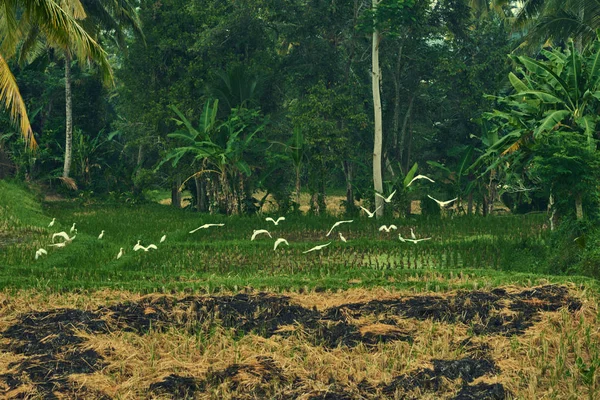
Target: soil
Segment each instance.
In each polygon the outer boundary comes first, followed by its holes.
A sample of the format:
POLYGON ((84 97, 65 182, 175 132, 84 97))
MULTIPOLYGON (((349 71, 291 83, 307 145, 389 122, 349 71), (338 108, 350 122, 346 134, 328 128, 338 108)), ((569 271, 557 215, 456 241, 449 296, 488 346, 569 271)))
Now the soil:
MULTIPOLYGON (((570 296, 566 287, 550 285, 510 293, 503 289, 463 292, 445 296, 416 296, 351 303, 320 310, 293 303, 289 297, 267 293, 239 294, 228 296, 189 296, 182 298, 154 295, 89 311, 65 308, 23 314, 1 333, 0 351, 12 353, 17 361, 8 364, 7 373, 0 375, 0 395, 16 394, 12 398, 53 398, 110 399, 108 395, 73 383, 68 376, 75 374, 89 375, 101 371, 105 364, 104 356, 87 346, 85 335, 106 334, 119 330, 132 332, 137 335, 177 328, 192 334, 204 331, 208 336, 215 327, 226 327, 237 337, 252 334, 264 337, 300 335, 312 345, 332 349, 342 346, 350 348, 360 345, 374 349, 382 342, 404 341, 410 343, 413 339, 401 321, 427 319, 468 325, 474 335, 521 335, 539 320, 541 312, 558 310, 565 307, 570 311, 578 310, 582 303, 570 296), (366 330, 355 321, 365 317, 376 322, 378 329, 366 330)), ((302 396, 309 399, 414 398, 414 393, 439 393, 441 398, 450 398, 448 381, 453 383, 457 399, 503 399, 510 395, 501 384, 472 383, 476 378, 498 375, 501 371, 489 357, 487 345, 475 345, 468 339, 455 345, 468 350, 469 357, 455 360, 430 360, 434 368, 421 368, 411 373, 397 376, 387 383, 372 384, 366 381, 351 387, 342 382, 331 381, 329 390, 322 392, 308 392, 310 376, 294 376, 287 373, 271 357, 257 356, 253 363, 232 364, 222 370, 210 370, 202 377, 172 374, 148 385, 146 390, 149 397, 156 395, 162 398, 185 399, 225 386, 228 391, 239 393, 239 399, 265 398, 292 399, 302 396)))

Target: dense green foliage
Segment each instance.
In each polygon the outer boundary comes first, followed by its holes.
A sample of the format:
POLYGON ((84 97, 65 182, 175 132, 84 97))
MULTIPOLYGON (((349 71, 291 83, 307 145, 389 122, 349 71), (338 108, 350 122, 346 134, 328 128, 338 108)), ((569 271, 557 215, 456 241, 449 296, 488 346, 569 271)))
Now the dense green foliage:
MULTIPOLYGON (((115 203, 143 204, 151 191, 171 191, 171 204, 181 208, 183 190, 191 194, 190 211, 253 217, 268 200, 281 212, 300 218, 300 193, 309 192, 309 212, 328 222, 326 195, 345 192, 342 211, 349 216, 361 216, 359 205, 373 208, 373 107, 370 54, 372 33, 377 30, 383 124, 383 192, 397 194, 385 209, 386 218, 410 216, 412 200, 421 200, 423 224, 446 226, 445 214, 490 215, 502 200, 513 212, 549 210, 549 219, 538 222, 557 232, 550 251, 540 242, 529 242, 528 250, 560 272, 575 270, 595 275, 593 247, 600 207, 597 111, 600 106, 600 41, 594 33, 596 5, 593 1, 515 1, 421 0, 380 0, 375 8, 370 2, 244 0, 239 2, 154 0, 99 3, 74 0, 63 4, 71 25, 56 39, 50 31, 37 31, 27 24, 18 36, 11 29, 17 16, 27 23, 34 2, 16 2, 4 9, 1 30, 9 56, 3 70, 14 73, 39 146, 35 153, 26 149, 21 127, 15 128, 8 113, 0 115, 0 179, 9 176, 42 184, 46 190, 82 201, 94 198, 115 203), (70 62, 70 51, 94 38, 109 57, 92 46, 101 66, 70 62), (71 172, 65 172, 67 161, 71 110, 73 115, 73 154, 71 172), (441 210, 428 196, 440 199, 458 198, 451 210, 441 210), (407 184, 416 174, 426 174, 435 180, 407 184), (114 85, 106 85, 106 76, 114 76, 114 85), (571 251, 573 240, 582 252, 571 251)), ((490 266, 507 266, 503 254, 481 256, 490 266)), ((5 73, 4 87, 16 88, 5 73)), ((512 252, 511 240, 506 240, 507 258, 512 252)), ((53 23, 40 14, 36 21, 53 23)))
MULTIPOLYGON (((127 198, 141 198, 145 190, 161 188, 175 189, 185 182, 199 210, 229 213, 252 211, 250 196, 256 190, 271 194, 284 212, 299 208, 293 192, 305 187, 311 194, 311 211, 323 214, 326 192, 333 188, 346 187, 346 212, 356 214, 355 200, 374 201, 371 180, 372 112, 370 93, 369 37, 373 15, 362 2, 313 2, 309 7, 300 0, 285 2, 250 0, 228 4, 218 1, 142 0, 137 18, 130 18, 130 28, 120 22, 124 16, 115 14, 113 19, 126 33, 116 38, 127 43, 125 52, 110 44, 110 34, 100 39, 112 56, 116 87, 102 86, 96 72, 72 66, 74 121, 73 169, 71 175, 80 190, 99 195, 128 192, 127 198), (212 195, 214 178, 207 173, 188 179, 207 165, 187 154, 175 165, 164 161, 185 144, 171 135, 180 128, 175 120, 197 122, 205 105, 214 99, 219 99, 218 124, 231 120, 233 112, 261 116, 252 124, 262 127, 237 160, 227 162, 245 166, 242 176, 229 176, 223 193, 212 195), (303 134, 302 162, 294 158, 294 131, 303 134), (224 204, 229 192, 237 196, 242 206, 224 204), (141 24, 144 36, 134 34, 141 24)), ((416 161, 420 167, 419 173, 437 173, 425 161, 436 161, 453 170, 460 161, 464 149, 477 143, 470 137, 480 129, 471 121, 489 106, 482 96, 501 89, 508 66, 505 57, 511 46, 507 28, 500 19, 473 20, 466 2, 440 1, 397 2, 385 0, 380 7, 383 38, 381 48, 385 191, 400 189, 402 178, 416 161)), ((50 49, 30 63, 14 67, 32 117, 35 132, 42 145, 35 155, 26 153, 10 129, 2 137, 0 148, 14 163, 10 173, 25 178, 57 184, 64 153, 64 59, 50 49)), ((436 189, 438 197, 463 195, 461 185, 445 185, 436 189)), ((424 195, 416 191, 397 203, 396 211, 404 214, 406 201, 424 195)), ((92 29, 93 12, 85 23, 92 29)), ((481 202, 482 196, 475 193, 475 202, 481 202)))

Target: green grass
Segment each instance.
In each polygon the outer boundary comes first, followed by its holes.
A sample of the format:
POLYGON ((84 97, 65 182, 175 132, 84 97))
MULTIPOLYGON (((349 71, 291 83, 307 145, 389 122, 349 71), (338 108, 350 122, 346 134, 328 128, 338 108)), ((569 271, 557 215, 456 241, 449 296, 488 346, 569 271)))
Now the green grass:
POLYGON ((550 276, 545 271, 546 237, 540 231, 544 216, 509 216, 482 218, 427 219, 423 218, 377 220, 365 218, 355 219, 354 223, 341 225, 328 239, 325 235, 335 220, 331 217, 290 216, 277 227, 264 221, 264 217, 229 217, 199 214, 156 204, 135 206, 99 204, 85 207, 66 202, 47 204, 43 211, 27 190, 1 182, 4 215, 10 222, 4 234, 20 238, 0 246, 0 288, 35 288, 57 290, 112 288, 145 292, 189 289, 206 291, 233 290, 248 286, 261 289, 288 290, 309 289, 337 290, 352 287, 370 287, 379 286, 420 290, 441 290, 495 286, 508 283, 521 284, 570 281, 595 287, 595 281, 581 277, 550 276), (48 247, 52 233, 69 229, 73 223, 77 223, 78 237, 64 249, 48 247), (399 242, 398 232, 409 238, 411 226, 419 237, 432 236, 432 240, 416 244, 399 242), (153 242, 160 247, 157 251, 135 252, 131 249, 138 239, 145 245, 153 242), (263 235, 251 243, 252 230, 264 227, 272 232, 273 240, 263 235), (187 232, 205 223, 225 223, 224 227, 211 228, 191 234, 187 232), (381 223, 395 223, 400 230, 389 234, 377 231, 381 223), (285 237, 291 245, 273 251, 273 244, 276 237, 285 237), (332 241, 331 245, 320 252, 301 254, 310 247, 332 241), (35 261, 34 252, 42 246, 49 251, 49 255, 35 261), (337 235, 339 229, 349 242, 342 244, 337 235), (53 216, 58 219, 54 228, 46 228, 53 216), (122 246, 126 253, 119 261, 116 256, 122 246), (96 238, 102 229, 106 231, 103 241, 96 238), (168 235, 165 244, 157 243, 163 234, 168 235))

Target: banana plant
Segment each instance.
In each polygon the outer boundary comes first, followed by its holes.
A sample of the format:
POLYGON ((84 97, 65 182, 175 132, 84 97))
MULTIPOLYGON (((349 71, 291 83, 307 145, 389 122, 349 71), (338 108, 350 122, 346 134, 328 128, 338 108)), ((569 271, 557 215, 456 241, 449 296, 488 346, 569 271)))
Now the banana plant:
POLYGON ((571 40, 568 51, 564 53, 557 49, 549 50, 544 49, 540 52, 547 60, 541 61, 525 56, 512 56, 513 60, 517 66, 517 74, 509 72, 509 79, 514 91, 511 95, 503 97, 492 97, 498 102, 499 108, 489 113, 484 113, 483 117, 495 125, 500 137, 489 149, 490 154, 501 150, 502 155, 517 151, 527 140, 536 140, 542 135, 557 130, 566 131, 586 135, 589 150, 596 150, 596 141, 594 137, 598 116, 596 111, 600 98, 600 41, 596 41, 585 56, 580 54, 571 40))
POLYGON ((183 145, 175 148, 162 162, 172 160, 174 168, 185 155, 191 155, 195 163, 200 163, 201 167, 198 171, 184 181, 182 185, 192 178, 197 178, 205 174, 216 173, 219 179, 220 189, 217 201, 229 214, 235 211, 235 203, 239 204, 239 196, 243 189, 243 175, 251 176, 251 168, 244 158, 245 154, 257 133, 263 129, 264 125, 260 125, 248 133, 248 127, 239 116, 237 109, 233 109, 227 121, 221 123, 217 120, 218 100, 206 103, 196 128, 175 105, 170 107, 179 118, 173 118, 180 129, 168 135, 168 137, 179 140, 183 145))
MULTIPOLYGON (((597 110, 600 105, 600 39, 594 42, 583 54, 578 51, 572 40, 564 52, 557 49, 542 50, 541 55, 546 59, 535 59, 525 56, 512 56, 517 68, 516 73, 510 72, 509 79, 514 91, 510 95, 494 98, 498 105, 497 109, 483 115, 483 119, 491 124, 490 132, 495 136, 496 140, 475 163, 471 168, 474 170, 483 164, 488 166, 479 176, 486 175, 502 164, 511 169, 519 168, 526 172, 537 155, 538 144, 546 138, 560 133, 582 138, 589 152, 596 152, 596 127, 600 119, 597 110)), ((581 197, 576 197, 575 204, 581 210, 581 197)))

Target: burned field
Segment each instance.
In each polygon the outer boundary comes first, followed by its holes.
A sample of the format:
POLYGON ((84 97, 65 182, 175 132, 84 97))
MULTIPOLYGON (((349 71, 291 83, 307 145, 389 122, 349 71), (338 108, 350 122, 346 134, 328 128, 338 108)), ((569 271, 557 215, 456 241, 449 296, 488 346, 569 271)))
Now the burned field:
POLYGON ((18 299, 6 297, 0 304, 0 396, 7 398, 156 399, 211 398, 252 399, 264 398, 285 399, 479 399, 536 398, 552 392, 560 398, 597 396, 598 331, 596 302, 577 290, 554 284, 530 288, 513 287, 421 295, 376 290, 353 290, 337 293, 293 293, 279 294, 250 291, 230 295, 144 296, 99 292, 95 297, 36 299, 20 307, 18 299), (81 304, 77 309, 63 304, 81 304))

